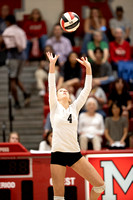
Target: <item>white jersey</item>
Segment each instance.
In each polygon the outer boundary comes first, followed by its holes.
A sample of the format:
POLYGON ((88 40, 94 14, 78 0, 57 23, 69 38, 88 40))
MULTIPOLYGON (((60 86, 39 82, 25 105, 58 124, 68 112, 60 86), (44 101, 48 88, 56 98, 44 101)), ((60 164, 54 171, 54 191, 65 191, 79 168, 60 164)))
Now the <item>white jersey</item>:
POLYGON ((64 152, 79 152, 80 150, 79 144, 77 138, 78 117, 79 112, 85 103, 89 94, 91 90, 92 80, 92 75, 86 75, 85 84, 85 85, 78 98, 66 109, 57 101, 56 90, 55 77, 55 73, 49 73, 49 96, 50 114, 50 118, 53 130, 52 147, 52 152, 57 152, 55 151, 64 152))

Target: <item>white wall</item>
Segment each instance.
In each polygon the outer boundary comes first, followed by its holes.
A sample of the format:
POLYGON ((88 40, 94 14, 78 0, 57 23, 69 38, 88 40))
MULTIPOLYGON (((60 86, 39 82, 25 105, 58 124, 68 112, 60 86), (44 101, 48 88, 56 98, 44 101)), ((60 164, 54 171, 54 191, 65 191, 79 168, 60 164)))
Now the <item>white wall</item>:
POLYGON ((114 12, 116 7, 121 5, 122 6, 123 6, 125 14, 125 18, 126 16, 127 20, 128 18, 131 24, 131 28, 132 28, 130 36, 132 45, 133 45, 133 0, 113 0, 110 4, 114 12))
POLYGON ((22 0, 23 2, 23 9, 22 11, 18 10, 17 9, 15 13, 17 20, 22 20, 24 14, 29 14, 33 8, 39 8, 47 24, 48 30, 48 32, 50 32, 52 27, 57 21, 61 12, 63 12, 64 8, 63 0, 22 0))

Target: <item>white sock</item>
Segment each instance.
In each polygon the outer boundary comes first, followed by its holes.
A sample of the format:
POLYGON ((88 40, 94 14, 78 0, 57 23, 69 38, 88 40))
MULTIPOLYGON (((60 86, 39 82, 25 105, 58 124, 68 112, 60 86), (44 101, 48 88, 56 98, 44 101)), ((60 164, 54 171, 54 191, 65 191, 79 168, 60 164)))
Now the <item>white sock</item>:
POLYGON ((60 196, 54 196, 54 200, 65 200, 65 198, 60 196))

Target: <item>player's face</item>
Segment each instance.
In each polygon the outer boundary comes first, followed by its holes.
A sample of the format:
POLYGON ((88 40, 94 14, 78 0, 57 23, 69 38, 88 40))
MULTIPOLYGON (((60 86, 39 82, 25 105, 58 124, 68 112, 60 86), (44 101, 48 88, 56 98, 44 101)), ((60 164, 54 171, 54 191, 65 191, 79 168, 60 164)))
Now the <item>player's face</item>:
POLYGON ((68 91, 64 88, 62 88, 58 90, 57 95, 58 101, 65 99, 68 99, 69 102, 69 95, 68 91))
POLYGON ((19 142, 19 140, 18 135, 14 133, 15 134, 11 134, 9 141, 10 143, 14 143, 19 142))

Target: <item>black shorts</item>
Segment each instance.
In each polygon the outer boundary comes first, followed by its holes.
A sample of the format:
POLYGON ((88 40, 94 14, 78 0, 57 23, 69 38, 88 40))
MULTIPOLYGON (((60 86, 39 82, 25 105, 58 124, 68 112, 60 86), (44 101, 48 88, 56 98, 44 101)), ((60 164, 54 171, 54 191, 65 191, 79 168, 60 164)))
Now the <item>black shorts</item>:
POLYGON ((71 166, 79 160, 82 156, 83 155, 79 152, 74 152, 70 153, 66 152, 52 152, 51 155, 51 164, 56 164, 64 166, 69 166, 69 167, 71 166))

